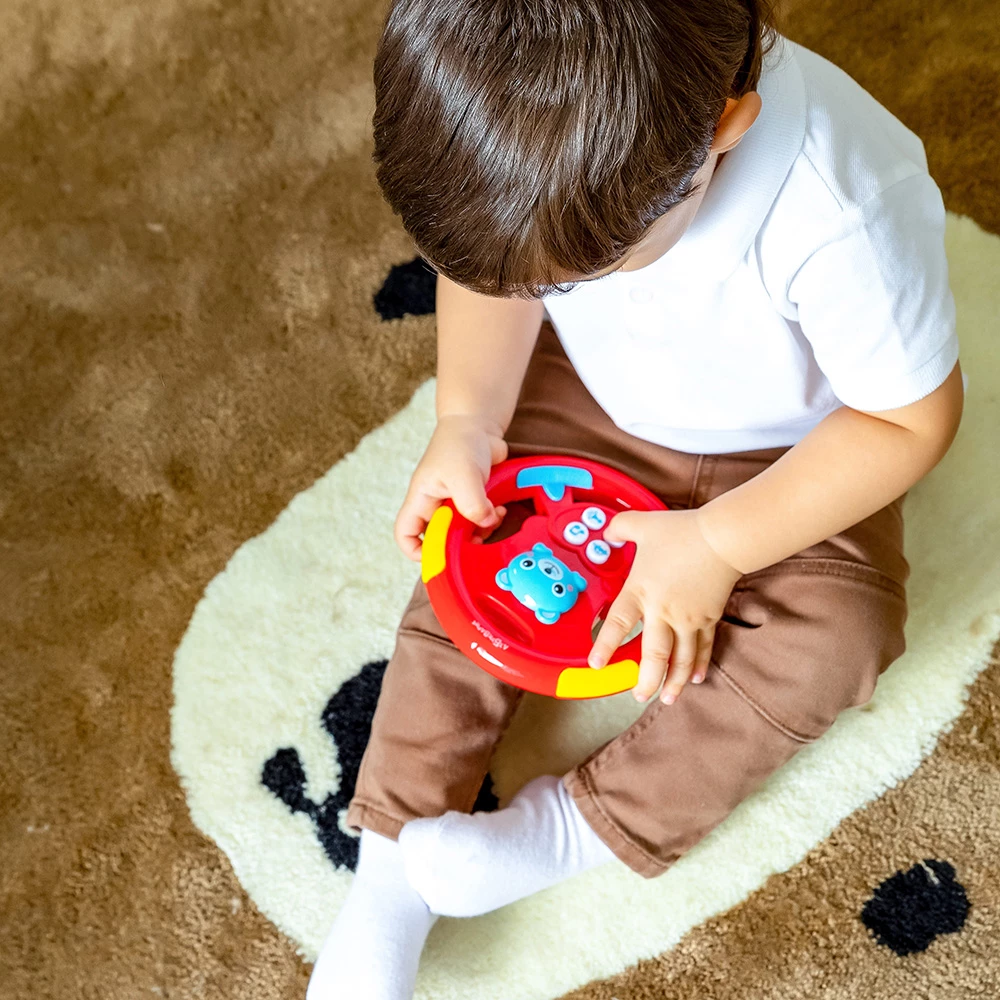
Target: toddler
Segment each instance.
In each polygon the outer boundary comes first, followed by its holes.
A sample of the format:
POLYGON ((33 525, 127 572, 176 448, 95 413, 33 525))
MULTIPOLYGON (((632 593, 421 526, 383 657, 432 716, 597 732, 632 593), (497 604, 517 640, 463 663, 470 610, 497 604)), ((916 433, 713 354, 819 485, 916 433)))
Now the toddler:
POLYGON ((903 496, 947 451, 959 425, 964 395, 943 241, 944 209, 919 140, 841 70, 773 32, 761 0, 394 0, 376 56, 375 156, 381 189, 437 278, 437 424, 396 521, 396 541, 416 561, 423 529, 444 497, 488 534, 505 516, 484 495, 490 466, 512 455, 553 454, 593 458, 637 479, 673 509, 616 515, 605 535, 637 544, 634 565, 595 642, 588 662, 599 670, 641 619, 642 655, 634 697, 649 704, 637 722, 564 775, 536 778, 499 811, 471 813, 495 748, 522 694, 473 665, 444 635, 419 581, 401 623, 346 823, 361 835, 357 876, 312 972, 308 1000, 409 1000, 424 939, 437 915, 470 916, 493 910, 598 864, 615 861, 648 878, 662 873, 800 748, 822 736, 842 710, 868 702, 880 675, 904 650, 906 562, 901 541, 903 496))

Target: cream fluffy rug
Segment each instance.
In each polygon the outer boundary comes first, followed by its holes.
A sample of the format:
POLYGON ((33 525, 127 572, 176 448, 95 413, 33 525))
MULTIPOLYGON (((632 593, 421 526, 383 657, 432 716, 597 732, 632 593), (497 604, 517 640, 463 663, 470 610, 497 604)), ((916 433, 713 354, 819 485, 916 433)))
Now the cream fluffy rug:
MULTIPOLYGON (((824 738, 803 750, 663 877, 646 881, 618 865, 607 866, 481 919, 439 921, 427 943, 417 998, 493 998, 501 981, 506 999, 552 997, 670 948, 692 927, 748 897, 770 874, 792 867, 845 817, 911 773, 962 710, 966 692, 1000 633, 1000 464, 997 460, 1000 400, 1000 242, 967 219, 949 216, 948 247, 958 311, 962 363, 969 380, 963 429, 944 462, 911 492, 906 505, 907 555, 912 567, 907 653, 885 673, 870 705, 844 713, 824 738)), ((336 802, 342 758, 322 721, 333 696, 366 665, 390 655, 398 619, 416 579, 414 568, 394 547, 390 526, 433 421, 433 385, 428 381, 407 406, 287 506, 267 532, 246 542, 206 589, 174 658, 173 756, 195 823, 218 843, 256 904, 312 959, 347 890, 351 870, 333 865, 307 809, 294 810, 261 780, 266 768, 301 769, 303 802, 336 802)), ((492 763, 494 789, 501 803, 539 772, 559 773, 639 716, 641 709, 628 694, 593 702, 569 703, 527 696, 492 763)))

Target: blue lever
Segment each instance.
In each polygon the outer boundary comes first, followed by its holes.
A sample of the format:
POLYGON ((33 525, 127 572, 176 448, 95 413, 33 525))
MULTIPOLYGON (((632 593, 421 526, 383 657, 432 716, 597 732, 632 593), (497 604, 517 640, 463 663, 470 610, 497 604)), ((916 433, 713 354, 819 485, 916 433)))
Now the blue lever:
POLYGON ((516 483, 518 488, 541 486, 548 497, 556 503, 562 500, 567 486, 589 490, 593 489, 593 476, 588 470, 570 466, 554 465, 527 467, 518 472, 516 483))

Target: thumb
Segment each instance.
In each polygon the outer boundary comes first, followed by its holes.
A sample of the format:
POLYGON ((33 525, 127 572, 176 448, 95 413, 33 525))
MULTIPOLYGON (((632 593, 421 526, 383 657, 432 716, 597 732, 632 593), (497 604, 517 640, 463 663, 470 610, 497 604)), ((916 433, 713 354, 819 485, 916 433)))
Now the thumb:
POLYGON ((627 511, 615 515, 609 522, 604 531, 604 538, 609 542, 639 542, 642 526, 644 523, 643 512, 627 511))
POLYGON ((452 484, 452 500, 460 514, 476 524, 485 527, 491 526, 496 518, 495 508, 486 496, 484 483, 475 468, 471 467, 452 484))
POLYGON ((509 448, 507 442, 502 438, 492 438, 490 445, 491 454, 490 457, 491 465, 496 465, 506 460, 509 452, 509 448))

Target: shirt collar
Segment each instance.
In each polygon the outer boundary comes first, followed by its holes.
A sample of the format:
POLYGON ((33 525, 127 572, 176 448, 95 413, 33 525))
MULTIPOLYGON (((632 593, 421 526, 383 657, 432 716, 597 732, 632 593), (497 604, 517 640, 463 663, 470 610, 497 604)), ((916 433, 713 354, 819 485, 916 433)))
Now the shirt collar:
POLYGON ((728 277, 736 268, 753 242, 802 147, 805 134, 806 101, 804 80, 792 43, 780 36, 766 58, 758 86, 762 107, 757 119, 736 147, 724 156, 715 171, 693 221, 683 236, 661 259, 667 266, 720 281, 728 277))

